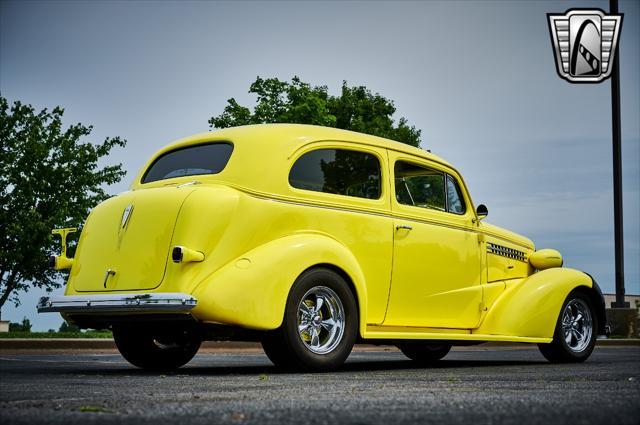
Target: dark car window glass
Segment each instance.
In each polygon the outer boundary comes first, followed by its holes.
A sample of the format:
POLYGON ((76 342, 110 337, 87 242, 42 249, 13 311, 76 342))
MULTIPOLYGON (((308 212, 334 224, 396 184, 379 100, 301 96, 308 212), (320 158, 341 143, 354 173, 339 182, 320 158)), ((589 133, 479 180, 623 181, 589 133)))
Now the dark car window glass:
POLYGON ((399 160, 395 165, 394 170, 397 203, 442 211, 446 211, 445 180, 444 173, 399 160))
POLYGON ((466 209, 463 196, 457 183, 455 179, 451 176, 447 175, 447 191, 448 211, 452 213, 459 214, 464 214, 466 211, 466 209))
POLYGON ((371 199, 378 199, 381 195, 381 174, 380 163, 374 155, 357 151, 334 149, 320 149, 303 154, 294 164, 289 175, 289 182, 291 186, 301 189, 357 197, 371 199))
POLYGON ((186 147, 171 151, 159 157, 149 168, 142 179, 142 184, 165 179, 194 175, 211 174, 216 174, 222 171, 229 160, 233 150, 232 144, 228 143, 211 143, 186 147))

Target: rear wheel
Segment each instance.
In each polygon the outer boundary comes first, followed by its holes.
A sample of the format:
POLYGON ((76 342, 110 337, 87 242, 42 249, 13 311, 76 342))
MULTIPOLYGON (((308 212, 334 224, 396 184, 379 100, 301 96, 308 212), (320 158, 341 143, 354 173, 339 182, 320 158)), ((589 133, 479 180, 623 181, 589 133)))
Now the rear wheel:
POLYGON ((552 342, 547 344, 539 344, 540 351, 551 363, 583 362, 589 357, 594 348, 597 335, 597 323, 591 303, 588 297, 578 291, 574 291, 566 298, 558 318, 552 342))
POLYGON ((398 345, 398 346, 402 353, 412 360, 421 364, 425 364, 426 365, 434 363, 446 356, 452 348, 452 346, 448 344, 436 344, 424 342, 412 342, 398 345))
POLYGON ((337 273, 329 269, 317 268, 303 273, 294 284, 288 298, 282 326, 278 329, 265 335, 262 344, 266 354, 275 365, 284 368, 313 370, 320 371, 333 369, 343 364, 350 353, 356 338, 358 326, 358 316, 355 298, 345 280, 337 273))
POLYGON ((113 332, 115 342, 122 356, 133 365, 146 370, 159 371, 168 371, 176 369, 189 362, 196 355, 201 343, 201 338, 197 329, 190 327, 168 327, 164 328, 158 327, 122 325, 114 327, 113 332))

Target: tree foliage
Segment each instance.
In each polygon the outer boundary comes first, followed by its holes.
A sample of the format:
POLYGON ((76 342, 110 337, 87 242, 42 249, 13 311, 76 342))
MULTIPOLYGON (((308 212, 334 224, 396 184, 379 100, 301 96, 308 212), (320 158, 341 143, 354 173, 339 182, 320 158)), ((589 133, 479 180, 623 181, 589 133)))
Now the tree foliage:
POLYGON ((57 227, 77 227, 81 225, 92 207, 108 197, 103 187, 120 181, 125 174, 120 164, 103 166, 99 165, 100 160, 108 155, 112 148, 125 146, 126 141, 118 137, 108 138, 101 144, 93 144, 82 140, 91 133, 92 127, 80 123, 63 128, 63 108, 57 107, 50 111, 45 109, 37 113, 32 106, 16 102, 10 106, 5 98, 0 95, 0 308, 8 299, 18 306, 20 292, 26 291, 32 286, 50 289, 60 286, 59 273, 47 268, 47 256, 53 251, 59 249, 59 237, 54 238, 50 231, 57 227))
POLYGON ((257 95, 256 105, 253 110, 239 104, 234 98, 230 98, 222 114, 210 118, 209 123, 212 128, 223 128, 243 125, 265 123, 294 123, 309 124, 346 129, 387 138, 419 147, 421 131, 409 125, 405 118, 401 118, 395 123, 393 117, 396 110, 393 102, 377 93, 373 94, 370 90, 363 86, 349 86, 344 80, 339 96, 329 95, 327 86, 312 86, 295 77, 289 82, 273 78, 264 79, 257 77, 256 81, 250 85, 249 93, 257 95))
POLYGON ((76 325, 72 324, 69 324, 65 319, 59 328, 58 332, 81 332, 80 328, 76 325))
POLYGON ((31 332, 32 326, 32 325, 30 321, 27 317, 24 317, 21 323, 13 322, 9 323, 9 332, 31 332))

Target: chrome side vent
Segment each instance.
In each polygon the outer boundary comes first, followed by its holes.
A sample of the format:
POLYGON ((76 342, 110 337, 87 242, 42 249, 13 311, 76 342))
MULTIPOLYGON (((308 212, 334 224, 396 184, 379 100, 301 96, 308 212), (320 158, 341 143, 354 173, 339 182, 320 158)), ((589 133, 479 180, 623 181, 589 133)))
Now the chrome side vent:
POLYGON ((524 262, 526 261, 526 257, 524 252, 493 243, 487 243, 487 252, 489 253, 498 255, 524 262))

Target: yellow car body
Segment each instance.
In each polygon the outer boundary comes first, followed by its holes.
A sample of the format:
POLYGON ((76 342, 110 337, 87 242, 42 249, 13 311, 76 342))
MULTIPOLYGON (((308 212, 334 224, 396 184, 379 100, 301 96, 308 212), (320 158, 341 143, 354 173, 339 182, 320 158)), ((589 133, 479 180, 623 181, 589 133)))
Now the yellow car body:
MULTIPOLYGON (((130 295, 134 304, 153 294, 187 294, 194 307, 181 313, 199 322, 262 331, 277 329, 282 323, 288 295, 296 279, 306 270, 320 265, 337 271, 348 283, 357 300, 359 340, 413 340, 551 342, 564 299, 576 288, 582 287, 599 307, 597 321, 604 324, 604 310, 600 305, 599 290, 588 274, 564 267, 556 250, 537 251, 529 239, 485 222, 477 212, 461 174, 448 162, 424 150, 382 138, 336 129, 303 125, 273 124, 229 128, 191 136, 166 146, 150 158, 126 192, 110 198, 92 210, 82 230, 74 259, 57 257, 58 268, 71 268, 64 296, 74 300, 100 300, 116 294, 130 295), (363 152, 375 157, 380 163, 380 196, 374 199, 296 188, 290 184, 290 172, 300 157, 321 148, 363 152), (401 181, 394 174, 400 162, 446 174, 456 181, 464 212, 459 214, 400 201, 401 181), (149 168, 167 153, 208 143, 226 143, 233 149, 228 162, 218 174, 186 175, 143 183, 149 168)), ((92 318, 124 316, 136 311, 56 309, 44 300, 40 311, 61 311, 66 318, 85 326, 93 326, 92 318)), ((160 311, 140 311, 152 316, 160 311)))

